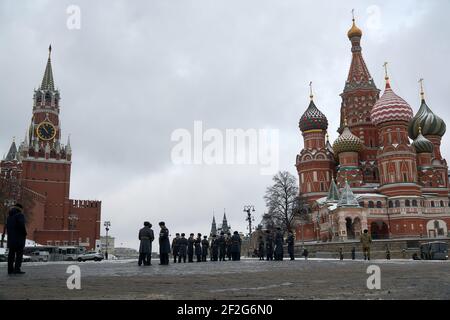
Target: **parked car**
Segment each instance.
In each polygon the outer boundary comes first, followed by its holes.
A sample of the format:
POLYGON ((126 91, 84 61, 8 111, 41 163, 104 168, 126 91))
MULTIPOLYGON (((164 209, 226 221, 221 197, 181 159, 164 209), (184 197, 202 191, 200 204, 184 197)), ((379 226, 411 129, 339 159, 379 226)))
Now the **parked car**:
POLYGON ((420 258, 423 260, 448 260, 448 244, 445 242, 434 241, 436 242, 431 242, 425 243, 420 246, 420 258))
POLYGON ((88 261, 91 260, 96 261, 100 261, 104 259, 104 257, 102 253, 94 252, 86 252, 88 253, 80 254, 77 259, 80 262, 88 261))
POLYGON ((32 258, 31 257, 27 255, 23 255, 22 262, 32 262, 32 258))

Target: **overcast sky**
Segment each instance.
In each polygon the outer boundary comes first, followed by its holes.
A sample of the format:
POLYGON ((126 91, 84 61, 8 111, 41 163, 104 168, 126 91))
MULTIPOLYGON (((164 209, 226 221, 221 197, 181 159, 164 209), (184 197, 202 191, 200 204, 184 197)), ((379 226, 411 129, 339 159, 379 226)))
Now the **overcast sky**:
MULTIPOLYGON (((379 88, 384 88, 382 63, 388 60, 393 89, 417 111, 419 104, 418 78, 424 77, 428 106, 449 124, 450 78, 449 1, 375 1, 199 0, 121 1, 1 0, 0 5, 0 109, 0 151, 7 152, 13 136, 23 138, 31 118, 33 89, 39 86, 43 75, 50 42, 53 48, 52 59, 55 82, 61 93, 61 120, 64 139, 71 133, 73 154, 71 198, 103 200, 102 220, 111 220, 111 234, 116 236, 116 245, 137 247, 137 231, 145 219, 151 221, 157 231, 157 221, 164 220, 172 234, 179 232, 209 233, 213 210, 219 223, 225 207, 232 229, 247 232, 243 205, 255 204, 257 221, 265 210, 263 196, 272 176, 262 175, 257 165, 173 165, 171 151, 175 144, 170 138, 174 129, 185 128, 192 132, 196 120, 203 121, 203 128, 232 129, 280 129, 280 170, 287 170, 296 175, 295 158, 304 143, 298 128, 298 120, 309 103, 308 82, 313 81, 316 105, 328 116, 332 141, 336 138, 342 92, 351 60, 350 43, 346 35, 351 25, 351 9, 355 8, 357 23, 363 31, 362 47, 366 63, 379 88), (67 28, 67 7, 77 5, 81 10, 81 28, 73 30, 67 28)), ((443 141, 443 156, 450 158, 448 132, 443 141)))

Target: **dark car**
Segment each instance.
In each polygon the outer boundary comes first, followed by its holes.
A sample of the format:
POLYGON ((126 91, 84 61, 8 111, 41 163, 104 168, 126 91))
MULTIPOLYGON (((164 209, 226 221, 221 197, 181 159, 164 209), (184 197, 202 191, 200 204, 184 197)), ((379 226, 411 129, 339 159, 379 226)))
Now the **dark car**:
POLYGON ((420 246, 420 258, 423 260, 448 260, 448 244, 445 242, 434 241, 436 242, 431 242, 425 243, 420 246))

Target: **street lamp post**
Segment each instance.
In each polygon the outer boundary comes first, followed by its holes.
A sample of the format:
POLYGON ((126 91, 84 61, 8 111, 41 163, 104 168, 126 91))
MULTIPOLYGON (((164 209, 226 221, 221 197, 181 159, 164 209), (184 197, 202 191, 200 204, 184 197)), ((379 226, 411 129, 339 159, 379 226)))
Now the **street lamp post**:
POLYGON ((245 206, 243 211, 247 213, 246 222, 247 220, 249 225, 248 227, 249 231, 248 238, 249 239, 248 246, 248 254, 246 255, 250 256, 251 234, 252 236, 252 221, 255 221, 254 218, 251 213, 256 211, 255 210, 254 205, 247 205, 245 206))
POLYGON ((73 214, 72 214, 68 216, 69 223, 69 227, 71 231, 71 241, 70 245, 73 245, 73 232, 75 228, 75 221, 78 221, 78 216, 73 214))
POLYGON ((317 217, 317 240, 319 243, 320 235, 320 216, 318 212, 317 217))
POLYGON ((108 260, 108 231, 110 230, 111 222, 109 221, 105 221, 104 224, 106 232, 106 238, 105 255, 105 259, 108 260))

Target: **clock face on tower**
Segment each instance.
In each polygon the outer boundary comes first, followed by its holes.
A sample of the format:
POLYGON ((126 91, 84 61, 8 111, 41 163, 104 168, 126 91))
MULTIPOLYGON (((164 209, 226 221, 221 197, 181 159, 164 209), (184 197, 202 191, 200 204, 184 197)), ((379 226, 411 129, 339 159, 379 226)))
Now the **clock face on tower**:
POLYGON ((37 133, 38 137, 42 140, 48 141, 54 139, 54 138, 56 135, 56 129, 52 123, 48 122, 43 122, 39 124, 37 128, 37 133))

